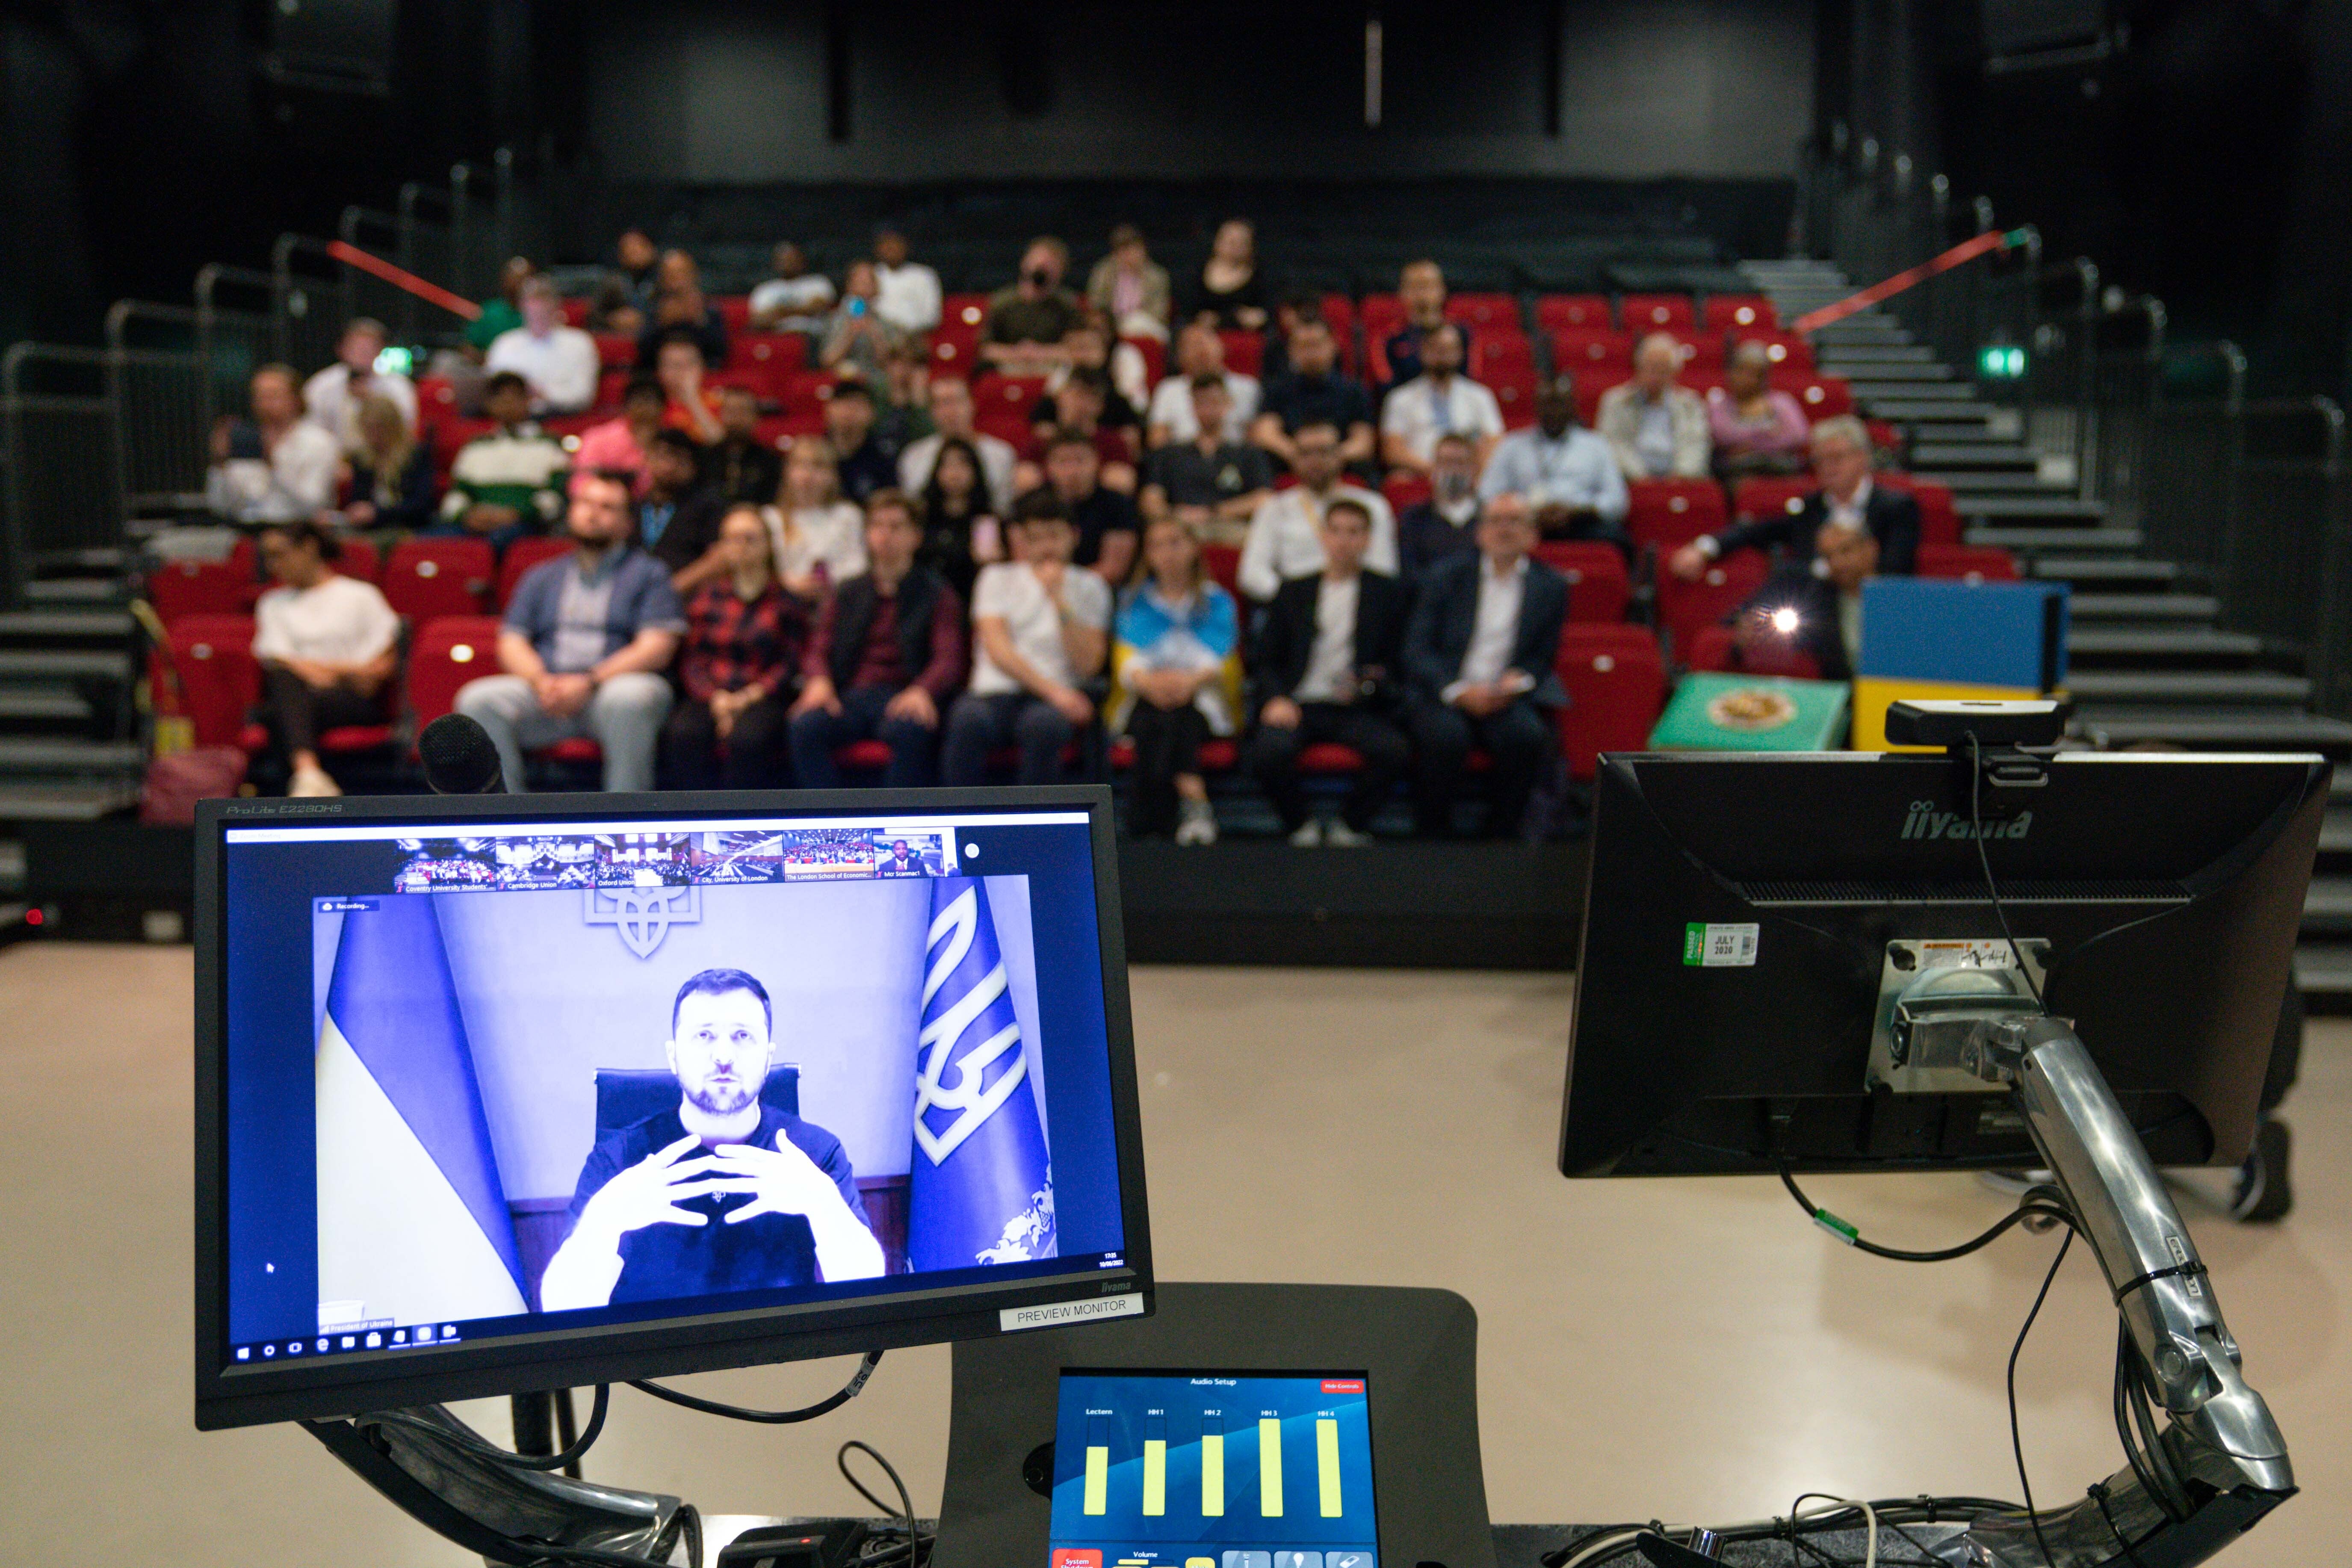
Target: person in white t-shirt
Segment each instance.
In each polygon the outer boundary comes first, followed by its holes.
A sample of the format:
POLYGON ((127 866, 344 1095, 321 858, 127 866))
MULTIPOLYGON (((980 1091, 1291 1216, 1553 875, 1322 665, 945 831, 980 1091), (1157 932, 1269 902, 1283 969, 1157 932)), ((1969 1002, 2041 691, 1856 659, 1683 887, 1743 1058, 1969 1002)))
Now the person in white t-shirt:
POLYGON ((1152 394, 1147 416, 1147 446, 1151 448, 1192 442, 1199 434, 1191 399, 1192 381, 1200 374, 1217 374, 1224 381, 1228 396, 1223 442, 1236 446, 1247 441, 1249 429, 1258 412, 1262 391, 1258 379, 1229 370, 1225 367, 1223 340, 1214 329, 1196 322, 1178 332, 1175 347, 1175 365, 1152 394))
POLYGON ((879 290, 875 308, 877 315, 908 333, 930 332, 940 324, 943 302, 942 288, 938 273, 928 266, 909 260, 908 242, 901 233, 887 228, 876 233, 874 251, 879 290))
POLYGON ((270 732, 271 749, 290 769, 289 796, 336 796, 341 790, 320 764, 316 742, 324 730, 384 722, 383 695, 395 669, 399 619, 377 587, 333 570, 341 545, 317 521, 303 520, 265 529, 257 544, 262 562, 279 584, 258 599, 252 652, 261 666, 264 687, 261 718, 270 732))
POLYGON ((773 567, 787 591, 806 601, 819 601, 831 587, 866 571, 863 510, 841 496, 836 449, 824 437, 803 436, 794 439, 786 455, 783 481, 777 504, 761 510, 771 531, 773 567))
POLYGON ((212 465, 208 472, 206 500, 210 510, 240 522, 265 523, 312 519, 332 504, 344 467, 343 450, 333 435, 308 418, 299 374, 289 366, 273 363, 256 369, 249 384, 250 423, 222 416, 211 434, 212 465))
POLYGON ((526 280, 519 292, 523 325, 502 333, 491 342, 485 363, 487 372, 511 371, 522 376, 530 387, 533 415, 564 415, 582 411, 594 404, 601 363, 595 342, 588 333, 563 322, 562 294, 552 280, 541 275, 526 280))
POLYGON ((788 240, 776 246, 771 257, 774 276, 754 287, 747 300, 748 321, 753 330, 772 332, 798 331, 814 335, 823 333, 836 296, 833 282, 823 273, 811 270, 803 247, 788 240))
POLYGON ((333 436, 345 451, 358 451, 363 444, 356 421, 359 405, 370 394, 384 395, 399 407, 412 434, 417 429, 418 402, 415 385, 405 374, 373 368, 388 342, 387 328, 373 319, 362 317, 348 321, 339 343, 337 363, 311 375, 301 389, 309 418, 333 436))
POLYGON ((1095 702, 1079 688, 1102 671, 1115 601, 1101 576, 1069 564, 1078 534, 1065 512, 1051 505, 1033 501, 1010 528, 1015 560, 984 567, 976 582, 973 599, 974 659, 970 688, 950 710, 943 751, 942 782, 950 786, 982 784, 990 750, 1010 742, 1019 749, 1018 783, 1043 784, 1059 781, 1064 748, 1096 720, 1095 702))
POLYGON ((1461 374, 1465 351, 1459 328, 1446 322, 1423 334, 1421 374, 1390 390, 1381 411, 1381 457, 1388 467, 1421 474, 1429 470, 1436 440, 1443 435, 1458 434, 1472 440, 1480 470, 1505 432, 1498 402, 1489 389, 1461 374))

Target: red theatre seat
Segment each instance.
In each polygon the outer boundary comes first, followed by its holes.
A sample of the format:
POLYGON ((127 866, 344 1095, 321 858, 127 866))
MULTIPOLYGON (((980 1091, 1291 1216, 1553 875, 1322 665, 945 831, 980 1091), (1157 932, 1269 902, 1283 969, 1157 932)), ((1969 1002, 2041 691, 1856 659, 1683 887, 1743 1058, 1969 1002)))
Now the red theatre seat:
POLYGON ((1432 493, 1432 483, 1426 475, 1401 470, 1390 474, 1382 482, 1381 490, 1393 512, 1400 515, 1408 509, 1428 499, 1432 493))
POLYGON ((334 563, 336 573, 373 584, 381 577, 382 562, 374 543, 366 538, 356 536, 345 536, 341 541, 341 549, 334 563))
POLYGON ((1710 332, 1732 331, 1752 327, 1771 332, 1777 326, 1777 312, 1768 298, 1756 294, 1714 294, 1706 299, 1700 324, 1710 332))
POLYGON ((1732 627, 1719 624, 1702 627, 1692 637, 1685 662, 1693 672, 1741 673, 1809 679, 1820 679, 1820 668, 1812 655, 1777 637, 1764 639, 1743 655, 1738 649, 1732 627))
POLYGON ((495 649, 500 623, 494 617, 465 615, 438 617, 422 624, 412 639, 406 681, 406 699, 418 730, 452 710, 459 689, 471 679, 500 672, 495 649))
POLYGON ((1670 571, 1658 572, 1656 584, 1658 619, 1678 658, 1685 658, 1696 636, 1706 626, 1720 623, 1760 587, 1769 572, 1769 563, 1761 551, 1743 550, 1709 563, 1698 582, 1685 582, 1670 571))
POLYGON ((1627 524, 1629 534, 1637 546, 1654 545, 1664 551, 1723 529, 1727 520, 1724 493, 1715 481, 1705 479, 1649 479, 1629 484, 1630 504, 1627 524))
POLYGON ((1853 413, 1853 402, 1849 385, 1843 378, 1806 374, 1775 373, 1771 384, 1777 388, 1789 391, 1795 396, 1810 420, 1813 421, 1853 413))
POLYGON ((1223 543, 1204 543, 1201 548, 1202 564, 1211 579, 1238 597, 1238 565, 1241 552, 1239 547, 1223 543))
POLYGON ((1916 566, 1918 576, 1955 579, 1974 583, 2017 581, 2021 575, 2016 560, 2008 551, 1997 547, 1923 542, 1919 547, 1916 566))
POLYGON ((1537 545, 1535 556, 1561 572, 1570 584, 1569 620, 1580 623, 1622 622, 1631 595, 1630 575, 1622 554, 1613 544, 1586 541, 1547 541, 1537 545))
POLYGON ((250 567, 233 559, 221 561, 179 560, 161 565, 146 578, 146 595, 162 620, 170 626, 190 616, 240 616, 249 611, 260 588, 250 567))
POLYGON ((772 373, 801 369, 805 362, 806 340, 797 333, 748 332, 736 338, 733 357, 736 362, 748 366, 766 369, 772 373))
POLYGON ((1732 494, 1732 512, 1738 520, 1759 519, 1784 511, 1793 513, 1801 510, 1805 498, 1820 488, 1817 481, 1809 476, 1751 478, 1738 481, 1732 494))
POLYGON ((1392 293, 1369 293, 1359 298, 1357 314, 1367 340, 1375 343, 1391 334, 1404 323, 1405 312, 1401 298, 1392 293))
POLYGON ((1507 431, 1531 426, 1536 422, 1535 399, 1538 383, 1533 365, 1510 367, 1479 377, 1495 395, 1507 431))
POLYGON ((986 321, 989 296, 984 293, 952 293, 945 296, 942 304, 942 331, 954 327, 966 328, 976 334, 986 321))
POLYGON ((241 742, 247 715, 260 693, 259 669, 250 651, 256 626, 247 615, 191 613, 168 626, 169 647, 151 653, 151 689, 158 713, 176 713, 190 719, 196 745, 236 745, 241 742), (176 699, 168 671, 178 674, 176 699))
POLYGON ((1538 330, 1551 335, 1569 330, 1614 331, 1616 323, 1607 297, 1599 294, 1542 295, 1536 302, 1536 321, 1538 330))
POLYGON ((1687 336, 1695 332, 1698 324, 1689 296, 1677 294, 1626 294, 1620 299, 1620 315, 1624 330, 1639 334, 1663 330, 1687 336))
POLYGON ((625 370, 635 366, 637 355, 637 340, 633 336, 616 333, 598 333, 594 338, 601 368, 604 370, 625 370))
POLYGON ((1725 363, 1740 342, 1751 341, 1763 344, 1774 370, 1791 379, 1810 379, 1817 374, 1813 351, 1809 342, 1798 334, 1759 329, 1735 329, 1725 334, 1725 363))
POLYGON ((748 297, 740 295, 712 296, 710 301, 717 312, 730 342, 749 330, 749 312, 748 297))
POLYGON ((1445 320, 1471 326, 1474 335, 1491 330, 1520 331, 1522 318, 1517 296, 1505 292, 1465 292, 1450 295, 1444 308, 1445 320))
POLYGON ((851 742, 835 750, 834 756, 835 763, 843 770, 879 773, 887 769, 891 760, 891 754, 887 744, 878 740, 870 739, 851 742))
POLYGON ((1633 335, 1602 328, 1576 327, 1558 330, 1552 337, 1554 368, 1577 374, 1580 389, 1585 379, 1595 376, 1604 377, 1603 386, 1630 375, 1635 339, 1633 335))
POLYGON ((420 624, 438 616, 479 615, 494 580, 494 559, 488 543, 479 540, 461 538, 424 538, 408 540, 394 547, 385 567, 381 588, 394 610, 420 624))
POLYGON ((977 374, 979 364, 978 349, 980 339, 980 328, 948 320, 932 335, 931 356, 934 374, 970 376, 977 374))
POLYGON ((1254 377, 1259 374, 1263 363, 1264 338, 1259 332, 1237 330, 1223 330, 1218 334, 1223 345, 1224 363, 1228 369, 1238 374, 1254 377))
POLYGON ((1938 483, 1916 479, 1907 474, 1883 469, 1873 476, 1874 482, 1912 493, 1921 511, 1921 543, 1957 547, 1962 543, 1962 529, 1955 500, 1949 487, 1938 483))
POLYGON ((1598 756, 1602 752, 1643 750, 1663 707, 1665 694, 1665 667, 1656 640, 1645 627, 1622 624, 1572 623, 1564 626, 1555 668, 1570 698, 1570 706, 1558 715, 1561 742, 1573 779, 1589 782, 1595 774, 1598 756))
POLYGON ((520 538, 509 545, 499 564, 495 600, 496 607, 502 611, 509 602, 522 576, 534 566, 570 552, 572 547, 569 539, 560 535, 520 538))

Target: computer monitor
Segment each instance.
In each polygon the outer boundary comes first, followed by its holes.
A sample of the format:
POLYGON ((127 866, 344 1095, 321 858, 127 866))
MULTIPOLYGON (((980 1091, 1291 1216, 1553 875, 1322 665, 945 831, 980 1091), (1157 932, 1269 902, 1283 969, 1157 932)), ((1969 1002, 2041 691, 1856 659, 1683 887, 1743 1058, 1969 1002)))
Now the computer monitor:
POLYGON ((2014 961, 1987 889, 1981 847, 2026 967, 2053 1014, 2070 1018, 2154 1160, 2164 1165, 2238 1162, 2248 1149, 2327 796, 2329 765, 2319 757, 2068 752, 2046 760, 2038 786, 1973 787, 1968 761, 1942 754, 1611 755, 1600 769, 1559 1164, 1569 1176, 2000 1167, 2036 1160, 2022 1118, 1992 1083, 1958 1084, 1902 1058, 1897 1008, 1922 1016, 1973 989, 2017 984, 2014 961), (1972 788, 1988 812, 1981 838, 1971 822, 1972 788))
POLYGON ((1108 791, 1081 787, 845 794, 630 795, 205 801, 196 821, 196 1422, 208 1428, 888 1348, 1149 1310, 1150 1258, 1108 791))

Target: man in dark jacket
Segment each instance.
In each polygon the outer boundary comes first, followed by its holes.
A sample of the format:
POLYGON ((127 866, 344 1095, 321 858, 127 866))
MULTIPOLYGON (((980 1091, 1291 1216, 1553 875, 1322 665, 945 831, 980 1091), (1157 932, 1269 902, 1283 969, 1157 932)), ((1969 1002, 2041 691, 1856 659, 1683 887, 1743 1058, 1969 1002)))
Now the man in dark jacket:
POLYGON ((699 484, 698 449, 691 438, 677 429, 665 428, 656 434, 646 451, 647 489, 636 505, 636 542, 672 573, 672 586, 683 601, 706 584, 725 575, 730 570, 716 547, 727 504, 717 492, 699 484))
POLYGON ((1508 492, 1489 499, 1478 525, 1479 552, 1444 562, 1423 579, 1407 632, 1402 658, 1408 683, 1407 720, 1420 757, 1415 778, 1416 809, 1423 834, 1447 834, 1456 796, 1474 742, 1493 758, 1494 804, 1486 832, 1496 837, 1516 833, 1546 761, 1558 752, 1554 715, 1569 702, 1554 668, 1568 604, 1568 584, 1557 571, 1530 556, 1538 533, 1526 498, 1508 492))
POLYGON ((1251 675, 1258 724, 1248 746, 1247 765, 1272 801, 1294 846, 1356 847, 1370 842, 1370 824, 1407 767, 1406 738, 1391 717, 1396 670, 1408 607, 1409 593, 1395 578, 1362 569, 1371 533, 1370 510, 1344 496, 1328 504, 1318 525, 1327 564, 1319 574, 1287 579, 1272 598, 1256 640, 1251 675), (1298 755, 1307 746, 1329 742, 1352 748, 1362 760, 1340 819, 1325 825, 1313 819, 1298 775, 1298 755))
POLYGON ((1670 556, 1669 568, 1685 581, 1697 581, 1713 560, 1741 548, 1778 549, 1783 552, 1782 566, 1800 574, 1815 571, 1815 543, 1825 524, 1870 533, 1878 544, 1877 574, 1888 575, 1914 574, 1921 527, 1919 506, 1910 493, 1871 482, 1871 448, 1864 426, 1851 416, 1820 421, 1811 430, 1811 460, 1822 489, 1804 498, 1798 510, 1739 521, 1717 535, 1703 535, 1670 556))
POLYGON ((791 715, 790 743, 799 786, 836 789, 841 782, 834 751, 854 742, 880 738, 892 756, 883 782, 891 788, 925 787, 936 782, 941 710, 965 683, 968 658, 961 604, 945 579, 914 561, 923 535, 909 498, 896 489, 877 490, 867 500, 865 533, 870 570, 838 584, 825 604, 803 662, 804 686, 791 715))

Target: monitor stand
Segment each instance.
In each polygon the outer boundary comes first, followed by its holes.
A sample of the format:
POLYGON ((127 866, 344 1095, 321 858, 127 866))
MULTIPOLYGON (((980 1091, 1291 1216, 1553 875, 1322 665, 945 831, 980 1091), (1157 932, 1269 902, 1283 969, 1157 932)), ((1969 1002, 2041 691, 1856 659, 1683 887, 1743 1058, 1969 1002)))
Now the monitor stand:
POLYGON ((653 1563, 667 1563, 682 1541, 694 1542, 690 1555, 698 1556, 699 1521, 693 1508, 676 1497, 629 1491, 499 1463, 467 1446, 486 1441, 444 1407, 437 1405, 401 1412, 401 1423, 364 1415, 346 1420, 302 1421, 300 1425, 378 1491, 428 1528, 493 1563, 522 1564, 541 1561, 552 1545, 622 1553, 653 1563), (412 1420, 450 1434, 444 1439, 406 1422, 412 1420))
POLYGON ((2297 1489, 2283 1437, 2264 1402, 2241 1375, 2239 1346, 2224 1325, 2208 1273, 2144 1145, 2069 1022, 2046 1016, 2032 996, 2015 991, 1925 1020, 1906 1044, 1913 1062, 1972 1077, 1991 1091, 2007 1090, 2103 1268, 2129 1340, 2170 1420, 2160 1433, 2147 1427, 2169 1500, 2153 1494, 2135 1468, 2117 1473, 2068 1509, 2041 1514, 2039 1532, 2023 1514, 1982 1516, 1937 1554, 1972 1568, 2042 1568, 2046 1541, 2051 1568, 2116 1564, 2186 1568, 2213 1556, 2297 1489))

